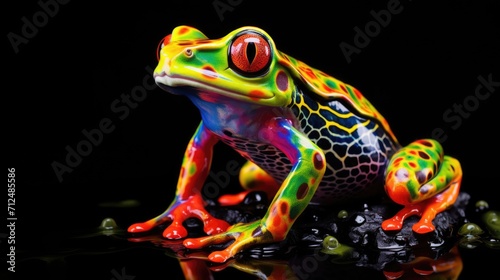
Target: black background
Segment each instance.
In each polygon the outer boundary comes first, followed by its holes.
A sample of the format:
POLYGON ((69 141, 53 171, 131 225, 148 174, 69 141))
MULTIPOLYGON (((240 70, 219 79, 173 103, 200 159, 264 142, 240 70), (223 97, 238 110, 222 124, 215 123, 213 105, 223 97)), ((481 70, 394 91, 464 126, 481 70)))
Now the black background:
MULTIPOLYGON (((474 96, 479 76, 499 81, 498 64, 499 34, 497 1, 441 1, 429 4, 418 1, 400 0, 402 11, 393 15, 388 25, 382 28, 359 53, 352 55, 349 64, 339 46, 342 41, 354 46, 354 27, 363 28, 374 19, 370 12, 384 10, 391 1, 343 1, 328 6, 318 1, 232 1, 161 1, 103 2, 74 0, 58 6, 58 10, 37 28, 16 53, 8 34, 22 35, 23 16, 33 23, 33 16, 42 10, 37 1, 24 1, 4 7, 4 71, 3 106, 7 108, 4 148, 7 153, 7 166, 16 168, 16 214, 18 218, 16 234, 19 247, 45 249, 52 247, 54 232, 71 230, 84 231, 97 227, 103 218, 114 215, 119 225, 125 228, 131 223, 148 219, 164 210, 172 199, 185 146, 199 121, 199 113, 185 98, 171 95, 157 88, 147 91, 147 96, 125 115, 114 113, 110 105, 128 95, 148 77, 147 67, 156 67, 156 49, 158 42, 176 26, 185 24, 196 27, 211 38, 218 38, 243 25, 258 25, 270 34, 280 50, 357 87, 387 119, 402 144, 421 138, 431 137, 434 129, 441 128, 448 138, 443 143, 446 153, 460 159, 464 172, 462 190, 471 194, 474 200, 485 199, 498 209, 499 199, 491 196, 498 187, 498 116, 494 115, 497 108, 499 87, 483 100, 477 101, 474 96), (101 120, 111 119, 114 130, 105 134, 97 146, 59 181, 52 167, 55 161, 66 165, 67 147, 75 149, 80 142, 86 139, 82 131, 97 129, 101 120), (468 106, 476 105, 456 127, 442 114, 465 101, 468 106), (137 200, 141 204, 132 209, 119 210, 99 207, 99 203, 128 200, 137 200), (225 3, 230 9, 218 12, 213 3, 225 3)), ((83 257, 82 262, 89 262, 88 275, 104 273, 95 279, 111 279, 110 269, 125 266, 117 261, 101 262, 103 272, 91 269, 97 265, 83 257)), ((213 170, 224 170, 229 159, 241 160, 227 148, 217 146, 213 170)), ((145 271, 133 271, 138 279, 147 279, 148 273, 180 273, 175 263, 166 267, 145 266, 145 271)), ((465 255, 463 278, 488 268, 489 260, 483 260, 483 267, 469 265, 465 255)))

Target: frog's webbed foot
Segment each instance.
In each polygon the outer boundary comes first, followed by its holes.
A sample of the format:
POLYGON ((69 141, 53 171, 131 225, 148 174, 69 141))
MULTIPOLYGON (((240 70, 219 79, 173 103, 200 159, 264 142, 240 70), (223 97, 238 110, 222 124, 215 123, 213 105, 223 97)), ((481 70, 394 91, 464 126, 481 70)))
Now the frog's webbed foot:
POLYGON ((391 160, 388 167, 385 188, 388 195, 393 201, 404 206, 397 214, 381 223, 384 230, 400 230, 405 219, 410 216, 416 215, 421 216, 420 220, 412 226, 413 231, 422 234, 434 231, 435 228, 432 222, 438 213, 442 212, 454 204, 458 196, 462 177, 462 171, 459 163, 456 159, 444 155, 441 145, 437 141, 429 139, 415 141, 397 152, 391 160))
POLYGON ((410 216, 416 215, 423 216, 420 220, 412 226, 412 231, 422 234, 434 231, 435 228, 432 222, 436 216, 437 212, 435 208, 431 208, 427 207, 427 203, 423 202, 410 205, 407 205, 391 218, 386 220, 382 222, 382 228, 385 230, 399 230, 403 227, 403 223, 406 218, 410 216), (428 213, 425 216, 424 213, 428 213))
POLYGON ((393 217, 383 221, 382 226, 383 229, 387 231, 396 230, 400 230, 402 229, 404 220, 408 217, 414 215, 421 215, 422 211, 422 204, 415 204, 413 205, 408 205, 399 211, 393 217))
POLYGON ((232 226, 225 232, 206 237, 194 238, 189 238, 184 241, 184 246, 190 249, 200 249, 210 245, 228 243, 233 240, 226 248, 220 251, 215 251, 209 254, 208 259, 213 262, 222 263, 232 258, 241 251, 250 246, 261 243, 268 243, 274 241, 273 236, 266 230, 261 227, 261 219, 253 222, 246 224, 239 223, 232 226))
POLYGON ((172 223, 163 231, 163 237, 170 239, 178 239, 187 237, 188 233, 183 224, 186 219, 194 217, 199 219, 203 222, 204 228, 204 232, 209 235, 219 233, 225 231, 229 226, 228 222, 215 218, 206 211, 202 197, 199 195, 193 195, 185 200, 176 199, 165 212, 158 216, 145 222, 133 224, 128 228, 128 232, 135 233, 148 231, 159 225, 169 221, 172 223))

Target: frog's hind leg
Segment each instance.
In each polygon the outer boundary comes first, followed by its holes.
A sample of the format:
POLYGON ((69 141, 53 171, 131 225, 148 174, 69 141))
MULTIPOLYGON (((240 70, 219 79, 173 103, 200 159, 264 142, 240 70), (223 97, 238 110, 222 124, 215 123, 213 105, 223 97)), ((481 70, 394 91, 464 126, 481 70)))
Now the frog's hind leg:
POLYGON ((242 167, 240 171, 239 181, 241 185, 245 190, 239 193, 235 194, 227 194, 223 195, 218 199, 219 203, 223 206, 227 206, 236 205, 242 203, 245 198, 250 192, 257 191, 261 191, 267 193, 267 198, 271 200, 275 195, 280 186, 273 177, 272 177, 254 163, 248 160, 242 167))
POLYGON ((457 198, 459 193, 462 177, 462 170, 459 162, 454 158, 444 155, 441 145, 437 141, 430 139, 426 139, 416 141, 397 152, 391 160, 388 169, 385 188, 388 195, 393 201, 404 206, 398 213, 391 218, 386 220, 382 224, 383 230, 400 230, 405 219, 410 216, 417 215, 421 216, 419 222, 415 223, 412 228, 414 232, 422 234, 434 231, 434 226, 432 222, 437 215, 453 205, 457 198))
POLYGON ((434 226, 432 222, 438 213, 440 213, 446 210, 453 205, 458 197, 461 183, 461 178, 452 182, 448 188, 444 191, 422 203, 425 204, 420 220, 412 226, 413 231, 420 233, 425 233, 430 232, 435 230, 434 226))
POLYGON ((382 228, 387 231, 392 230, 399 230, 402 228, 404 220, 409 217, 415 215, 421 216, 420 220, 412 226, 412 231, 422 234, 434 231, 435 228, 432 222, 435 219, 436 215, 448 209, 456 200, 458 196, 460 188, 460 182, 458 181, 452 183, 450 187, 441 193, 425 201, 413 204, 407 205, 391 218, 386 220, 382 224, 382 228))

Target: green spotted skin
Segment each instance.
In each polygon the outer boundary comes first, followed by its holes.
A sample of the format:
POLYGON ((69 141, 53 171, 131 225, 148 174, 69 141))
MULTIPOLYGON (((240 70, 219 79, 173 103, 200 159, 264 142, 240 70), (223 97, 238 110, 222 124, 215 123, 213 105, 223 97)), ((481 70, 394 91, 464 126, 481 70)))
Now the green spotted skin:
POLYGON ((429 139, 418 140, 402 148, 392 157, 387 170, 387 177, 388 185, 392 185, 397 186, 399 182, 402 193, 403 188, 406 193, 398 197, 396 189, 390 191, 395 195, 395 201, 401 204, 405 204, 417 202, 425 200, 439 193, 449 186, 454 179, 458 171, 456 166, 459 166, 458 162, 454 159, 445 155, 441 144, 435 140, 429 139))

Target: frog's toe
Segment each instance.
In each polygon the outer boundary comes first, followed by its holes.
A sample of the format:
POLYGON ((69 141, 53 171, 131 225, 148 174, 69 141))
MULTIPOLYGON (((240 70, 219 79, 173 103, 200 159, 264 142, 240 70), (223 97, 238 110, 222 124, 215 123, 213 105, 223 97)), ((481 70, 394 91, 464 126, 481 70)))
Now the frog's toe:
POLYGON ((403 221, 397 217, 395 217, 386 220, 382 222, 382 229, 386 231, 394 231, 402 229, 403 221))
POLYGON ((220 251, 215 251, 209 254, 208 258, 211 262, 218 263, 223 263, 233 258, 236 254, 240 252, 251 244, 259 243, 258 240, 251 237, 245 237, 244 233, 236 235, 228 234, 223 234, 223 239, 219 240, 218 243, 221 243, 222 240, 227 241, 231 239, 236 239, 224 249, 220 251))
POLYGON ((191 249, 200 249, 209 245, 223 243, 232 239, 233 239, 232 235, 231 234, 223 233, 219 233, 221 234, 217 234, 209 236, 196 238, 189 238, 185 240, 184 240, 183 244, 186 248, 191 249))
POLYGON ((230 225, 226 221, 215 218, 210 218, 205 221, 204 230, 205 234, 211 235, 218 234, 224 232, 228 229, 230 225))
POLYGON ((163 232, 163 237, 167 238, 168 239, 180 239, 186 237, 188 234, 187 230, 179 223, 172 223, 171 225, 166 228, 163 232))
POLYGON ((417 222, 412 226, 412 230, 417 233, 421 234, 425 234, 431 232, 433 232, 435 229, 434 225, 432 223, 428 222, 417 222))
POLYGON ((226 251, 218 251, 211 253, 208 257, 209 260, 216 263, 223 263, 232 258, 233 256, 230 252, 226 251))
POLYGON ((189 238, 184 241, 183 244, 186 248, 191 249, 200 249, 207 246, 211 245, 222 244, 234 241, 224 249, 220 251, 214 251, 208 255, 208 260, 215 263, 224 263, 235 256, 239 249, 241 249, 243 243, 236 238, 240 234, 224 232, 225 233, 217 234, 211 236, 196 238, 189 238))
POLYGON ((146 222, 140 223, 131 224, 133 225, 129 226, 127 231, 131 233, 136 233, 145 232, 151 230, 156 224, 150 221, 146 222))

